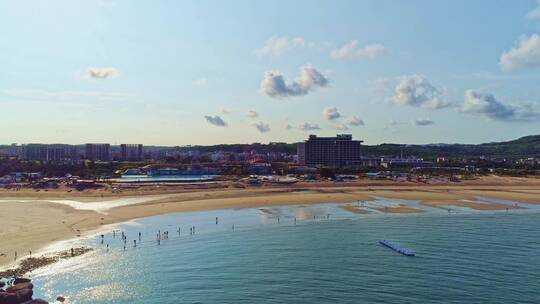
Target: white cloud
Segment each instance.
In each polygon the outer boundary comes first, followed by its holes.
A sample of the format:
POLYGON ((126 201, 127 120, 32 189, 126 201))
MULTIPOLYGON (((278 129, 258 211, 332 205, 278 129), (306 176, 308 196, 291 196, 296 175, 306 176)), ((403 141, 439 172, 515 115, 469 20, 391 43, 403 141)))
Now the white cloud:
POLYGON ((220 109, 220 113, 224 115, 230 114, 231 112, 231 110, 225 107, 221 107, 220 109))
POLYGON ((301 67, 299 76, 295 81, 288 83, 285 80, 282 74, 278 71, 267 71, 264 76, 263 80, 261 82, 261 92, 269 97, 276 98, 299 96, 305 95, 317 88, 328 86, 329 80, 313 66, 308 64, 301 67))
POLYGON ((347 125, 352 126, 365 126, 364 121, 356 116, 351 116, 353 117, 348 118, 346 122, 347 125))
POLYGON ((422 118, 419 118, 415 120, 414 123, 417 126, 426 126, 435 124, 434 120, 422 118))
POLYGON ((324 109, 322 113, 324 118, 328 120, 333 120, 337 119, 341 117, 341 115, 338 111, 336 107, 328 107, 324 109))
POLYGON ((398 121, 391 119, 385 124, 383 129, 387 130, 396 131, 400 128, 397 127, 407 125, 410 123, 399 121, 398 121))
POLYGON ((252 123, 252 127, 253 125, 258 131, 262 133, 266 133, 266 132, 270 131, 270 127, 268 123, 260 122, 255 122, 257 123, 252 123))
POLYGON ((193 81, 193 85, 196 87, 202 88, 207 86, 209 82, 209 80, 208 79, 203 77, 204 78, 200 78, 193 81))
POLYGON ((228 125, 219 115, 209 116, 207 115, 203 117, 205 118, 207 122, 213 125, 221 127, 225 127, 228 125))
POLYGON ((537 7, 529 12, 527 15, 527 18, 531 20, 540 20, 540 0, 537 0, 537 7))
POLYGON ((429 82, 427 78, 421 75, 410 75, 401 77, 401 78, 395 89, 395 94, 393 98, 394 103, 398 105, 405 106, 423 107, 433 109, 439 109, 450 106, 450 104, 445 98, 442 93, 429 82))
POLYGON ((350 128, 345 124, 341 123, 338 123, 331 125, 332 129, 343 131, 347 130, 350 128))
POLYGON ((119 75, 119 71, 115 68, 111 67, 91 67, 87 69, 88 75, 90 77, 96 79, 104 79, 111 78, 115 77, 119 75))
POLYGON ((520 105, 504 103, 496 99, 494 95, 487 93, 483 93, 472 90, 467 90, 465 93, 465 99, 461 109, 462 112, 472 114, 485 116, 493 120, 506 121, 540 121, 540 111, 531 104, 524 104, 520 105))
POLYGON ((540 35, 534 34, 529 37, 524 36, 520 38, 518 45, 511 49, 507 51, 503 52, 500 58, 499 64, 502 70, 508 72, 526 68, 540 67, 540 35))
POLYGON ((299 37, 289 39, 288 37, 284 36, 279 37, 275 36, 267 39, 263 47, 255 50, 255 54, 260 57, 269 56, 278 56, 282 55, 287 52, 297 48, 301 48, 305 46, 305 41, 303 38, 299 37))
POLYGON ((359 47, 357 40, 353 40, 341 47, 333 50, 332 49, 331 56, 334 59, 370 59, 378 57, 384 55, 389 51, 381 44, 369 44, 362 47, 359 47))
POLYGON ((318 124, 313 124, 306 122, 299 125, 299 129, 303 131, 307 131, 320 130, 320 128, 318 124))
POLYGON ((253 118, 258 118, 259 116, 258 112, 257 112, 253 110, 249 110, 247 114, 248 117, 253 118))

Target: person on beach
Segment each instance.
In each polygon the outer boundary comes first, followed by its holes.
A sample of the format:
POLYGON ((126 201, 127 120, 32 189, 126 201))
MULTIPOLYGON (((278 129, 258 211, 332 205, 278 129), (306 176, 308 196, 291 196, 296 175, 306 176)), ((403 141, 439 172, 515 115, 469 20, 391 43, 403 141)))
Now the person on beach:
POLYGON ((113 238, 115 238, 115 230, 113 230, 113 238))
POLYGON ((141 240, 141 232, 139 232, 139 240, 141 240))
POLYGON ((277 222, 280 223, 280 217, 278 215, 277 220, 277 222))
POLYGON ((216 226, 218 223, 218 217, 216 217, 215 220, 216 226))
POLYGON ((74 255, 74 248, 72 248, 70 249, 71 257, 75 256, 74 255))
POLYGON ((107 244, 106 247, 107 253, 109 250, 109 244, 107 244))
POLYGON ((101 244, 105 243, 104 242, 104 236, 105 235, 101 234, 101 244))
POLYGON ((17 260, 17 251, 15 251, 14 254, 14 260, 17 260))
POLYGON ((294 224, 296 225, 297 220, 295 216, 294 219, 294 224))
POLYGON ((136 240, 133 240, 134 244, 134 247, 138 246, 137 245, 136 240))

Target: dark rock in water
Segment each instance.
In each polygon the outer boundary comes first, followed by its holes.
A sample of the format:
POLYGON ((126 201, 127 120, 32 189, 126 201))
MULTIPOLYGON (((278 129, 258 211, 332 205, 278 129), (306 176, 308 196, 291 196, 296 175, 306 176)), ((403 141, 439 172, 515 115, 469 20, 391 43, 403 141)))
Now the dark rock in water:
POLYGON ((62 296, 58 296, 56 299, 56 301, 61 302, 61 303, 65 302, 65 298, 62 296))
POLYGON ((41 299, 33 299, 35 300, 31 300, 26 302, 20 303, 23 304, 48 304, 50 303, 46 301, 41 299))
POLYGON ((18 302, 17 295, 14 293, 4 292, 0 292, 0 304, 17 304, 21 302, 19 300, 18 302))
POLYGON ((22 283, 16 284, 12 286, 7 288, 6 291, 9 292, 17 292, 18 290, 29 289, 33 289, 33 284, 29 282, 25 282, 27 283, 22 283))
POLYGON ((32 300, 33 292, 33 290, 31 289, 23 289, 16 292, 17 298, 17 299, 19 303, 27 301, 32 300))
POLYGON ((31 282, 31 280, 27 278, 22 278, 18 277, 17 279, 16 277, 13 283, 14 285, 17 284, 22 283, 26 283, 31 282))
POLYGON ((2 288, 7 284, 5 282, 1 281, 0 282, 0 288, 2 288))

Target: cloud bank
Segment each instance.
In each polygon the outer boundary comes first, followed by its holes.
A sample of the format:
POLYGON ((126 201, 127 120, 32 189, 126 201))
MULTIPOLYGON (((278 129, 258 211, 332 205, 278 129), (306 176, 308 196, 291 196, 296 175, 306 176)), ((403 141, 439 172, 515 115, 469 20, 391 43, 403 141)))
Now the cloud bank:
POLYGON ((91 67, 87 69, 88 76, 95 79, 105 79, 115 77, 119 75, 119 71, 115 68, 111 67, 102 67, 100 68, 96 67, 91 67))
POLYGON ((472 90, 467 90, 465 93, 465 99, 461 108, 461 112, 477 115, 485 116, 493 120, 504 121, 520 121, 524 122, 529 121, 538 121, 540 118, 540 112, 530 104, 521 105, 507 104, 500 101, 493 95, 488 93, 483 93, 472 90))
POLYGON ((336 107, 328 107, 324 109, 322 113, 324 118, 328 120, 333 120, 337 119, 341 117, 341 115, 338 111, 336 107))
POLYGON ((305 41, 302 37, 298 37, 290 39, 285 36, 280 37, 274 36, 266 40, 265 45, 261 48, 255 50, 255 54, 259 57, 269 56, 273 56, 275 57, 283 55, 285 53, 295 49, 305 47, 305 41))
POLYGON ((313 124, 306 122, 299 125, 299 129, 303 131, 307 131, 320 130, 320 128, 318 124, 313 124))
POLYGON ((363 126, 365 125, 363 120, 357 117, 358 116, 354 116, 347 119, 346 123, 347 125, 356 127, 357 126, 363 126))
POLYGON ((423 107, 433 109, 440 109, 451 105, 445 99, 441 92, 430 83, 427 78, 421 75, 410 75, 401 77, 401 78, 395 89, 395 94, 393 98, 394 103, 398 105, 404 106, 423 107))
POLYGON ((527 15, 527 18, 530 20, 540 20, 540 0, 537 0, 537 7, 529 12, 527 15))
POLYGON ((210 116, 206 115, 204 117, 208 123, 212 124, 212 125, 220 127, 225 127, 229 125, 218 115, 210 116))
POLYGON ((381 44, 370 44, 360 47, 357 40, 353 40, 341 47, 333 50, 332 49, 331 56, 334 59, 372 59, 384 55, 389 51, 381 44))
POLYGON ((253 125, 258 131, 262 133, 266 133, 266 132, 270 131, 270 127, 269 124, 262 122, 255 122, 257 123, 252 123, 252 127, 253 125))
POLYGON ((332 129, 342 131, 348 130, 350 128, 345 124, 342 123, 339 123, 331 125, 332 129))
POLYGON ((258 118, 259 116, 258 112, 257 112, 253 110, 249 110, 247 114, 248 117, 253 118, 258 118))
POLYGON ((263 94, 273 98, 278 98, 300 96, 305 95, 318 88, 326 87, 330 81, 313 66, 308 64, 301 67, 299 76, 295 81, 288 83, 279 71, 267 71, 261 83, 261 91, 263 94))
POLYGON ((419 118, 415 120, 414 123, 417 126, 426 126, 435 124, 435 122, 434 121, 430 119, 419 118))
POLYGON ((514 71, 526 68, 540 67, 540 35, 536 34, 532 34, 530 37, 522 36, 515 47, 503 53, 500 58, 499 63, 500 66, 503 71, 508 72, 514 71))

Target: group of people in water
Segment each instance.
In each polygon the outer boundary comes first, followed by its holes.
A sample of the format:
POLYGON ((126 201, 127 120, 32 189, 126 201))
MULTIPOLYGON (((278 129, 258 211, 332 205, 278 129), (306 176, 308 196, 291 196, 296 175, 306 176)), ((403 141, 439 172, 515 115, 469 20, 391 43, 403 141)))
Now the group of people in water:
MULTIPOLYGON (((156 234, 156 241, 159 246, 163 240, 169 239, 169 231, 164 231, 158 230, 156 234)), ((124 231, 120 231, 121 238, 123 243, 123 250, 126 251, 127 239, 128 239, 127 235, 124 231)), ((138 240, 136 239, 133 240, 133 247, 136 248, 137 246, 137 241, 139 241, 139 245, 142 241, 142 233, 138 231, 138 240)), ((107 253, 109 249, 109 244, 105 242, 105 233, 100 235, 102 246, 104 243, 106 246, 107 253)), ((196 230, 195 225, 189 227, 190 235, 194 235, 196 230)), ((118 230, 112 230, 112 238, 116 238, 118 230)), ((181 227, 178 227, 177 232, 180 237, 182 231, 181 227)), ((216 226, 219 221, 218 217, 216 217, 216 226)), ((234 230, 234 224, 232 229, 234 230)))
MULTIPOLYGON (((169 231, 164 231, 158 230, 156 234, 156 241, 157 245, 161 245, 162 241, 169 239, 169 231)), ((128 238, 126 233, 124 231, 120 231, 121 238, 123 243, 123 250, 126 251, 127 241, 128 238)), ((138 239, 133 239, 133 248, 137 248, 137 241, 139 241, 139 245, 142 241, 142 233, 138 231, 138 239)), ((196 228, 194 225, 189 227, 189 235, 196 235, 196 228)), ((178 227, 177 230, 178 236, 181 236, 183 231, 181 227, 178 227)), ((105 235, 101 233, 101 244, 105 244, 105 235)), ((115 238, 118 233, 118 230, 112 230, 112 237, 115 238)), ((276 216, 275 219, 279 225, 281 220, 279 216, 276 216)), ((330 214, 324 216, 321 218, 328 220, 330 219, 330 214)), ((215 223, 217 226, 220 222, 218 217, 215 217, 215 223)), ((298 224, 297 223, 297 218, 293 216, 294 225, 298 224)), ((234 223, 231 227, 232 231, 236 230, 234 223)), ((107 252, 109 249, 109 245, 107 242, 106 246, 107 252)), ((313 216, 313 220, 316 220, 318 218, 315 216, 313 216)))
MULTIPOLYGON (((120 236, 123 243, 123 250, 126 251, 128 238, 126 233, 123 231, 112 230, 112 237, 115 238, 119 232, 120 236)), ((161 241, 169 239, 169 231, 164 231, 158 230, 156 234, 156 239, 157 245, 161 245, 161 241)), ((142 233, 138 231, 138 239, 133 239, 133 248, 137 248, 137 240, 140 244, 142 241, 142 233)), ((108 253, 109 248, 109 244, 105 242, 105 233, 100 235, 102 245, 105 244, 108 253)), ((194 225, 189 228, 189 235, 195 235, 196 231, 196 227, 194 225)), ((182 228, 178 226, 177 231, 179 237, 182 233, 182 228)), ((218 225, 219 223, 219 218, 215 216, 215 224, 218 225)), ((277 223, 280 223, 280 218, 278 215, 276 218, 277 223)), ((297 217, 293 217, 294 222, 295 226, 297 222, 297 217)), ((236 226, 233 224, 231 228, 234 232, 236 226)), ((328 220, 330 215, 329 214, 325 216, 328 220)), ((316 218, 314 215, 313 219, 315 220, 316 218)))

